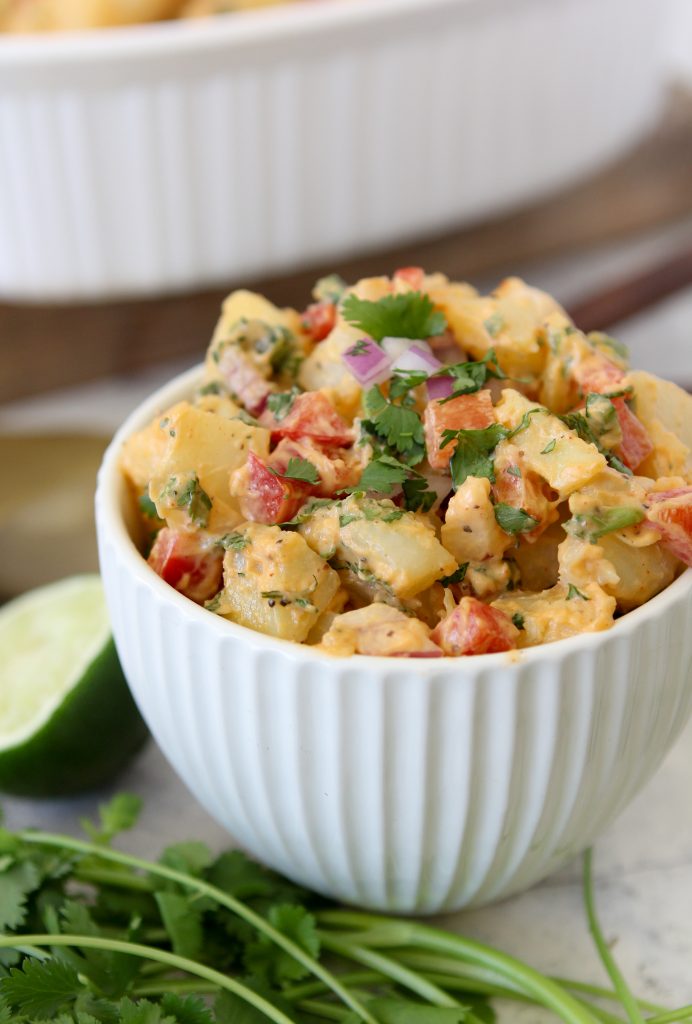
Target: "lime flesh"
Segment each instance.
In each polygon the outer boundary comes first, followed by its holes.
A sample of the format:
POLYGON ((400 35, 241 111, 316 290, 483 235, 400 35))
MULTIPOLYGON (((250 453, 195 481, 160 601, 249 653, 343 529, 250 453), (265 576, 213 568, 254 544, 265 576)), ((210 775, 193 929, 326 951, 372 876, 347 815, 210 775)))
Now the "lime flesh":
POLYGON ((31 592, 0 609, 0 789, 17 795, 34 796, 65 795, 96 787, 110 780, 130 759, 146 738, 146 729, 128 689, 113 643, 101 583, 98 576, 79 576, 31 592))

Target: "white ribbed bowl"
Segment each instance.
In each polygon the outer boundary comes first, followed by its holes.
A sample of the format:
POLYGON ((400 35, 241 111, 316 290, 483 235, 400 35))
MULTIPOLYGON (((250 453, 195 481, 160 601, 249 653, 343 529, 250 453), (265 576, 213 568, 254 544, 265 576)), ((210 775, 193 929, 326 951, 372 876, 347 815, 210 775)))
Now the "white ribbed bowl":
POLYGON ((373 247, 434 233, 501 211, 584 176, 627 146, 652 120, 660 93, 663 60, 656 43, 662 10, 653 0, 323 0, 191 23, 172 23, 67 35, 0 38, 0 296, 19 300, 97 298, 208 285, 335 259, 373 247))
POLYGON ((196 369, 171 382, 131 415, 106 453, 99 477, 96 508, 101 567, 117 647, 135 699, 165 755, 200 802, 251 854, 297 881, 341 900, 390 911, 429 913, 494 900, 529 886, 580 852, 613 820, 658 766, 692 711, 692 569, 665 591, 603 633, 587 634, 527 651, 453 659, 409 660, 362 657, 335 659, 299 645, 270 638, 221 619, 193 604, 164 583, 140 556, 128 534, 128 496, 117 465, 122 441, 169 405, 188 395, 201 372, 196 369))

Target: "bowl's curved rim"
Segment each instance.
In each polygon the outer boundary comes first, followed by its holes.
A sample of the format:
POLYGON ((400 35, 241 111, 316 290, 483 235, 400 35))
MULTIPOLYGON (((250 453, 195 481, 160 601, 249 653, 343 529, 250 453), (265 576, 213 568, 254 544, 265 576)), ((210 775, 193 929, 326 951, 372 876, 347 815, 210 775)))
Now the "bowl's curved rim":
MULTIPOLYGON (((127 569, 145 586, 151 589, 161 600, 170 602, 185 617, 214 631, 221 641, 235 639, 265 650, 273 650, 294 660, 333 665, 337 662, 351 660, 338 658, 304 645, 263 634, 210 613, 170 587, 149 566, 138 550, 127 529, 120 508, 125 481, 119 467, 119 455, 124 441, 177 401, 183 400, 200 381, 203 367, 199 364, 177 376, 156 391, 133 410, 113 437, 99 469, 96 494, 96 520, 99 533, 103 532, 103 538, 117 545, 127 569)), ((663 617, 670 607, 687 598, 692 592, 692 568, 688 568, 662 592, 616 621, 609 630, 586 633, 534 647, 502 653, 425 659, 396 659, 379 656, 357 656, 357 665, 365 669, 369 666, 381 670, 385 665, 390 673, 398 667, 403 675, 414 667, 417 675, 435 675, 450 667, 475 674, 483 668, 517 667, 560 660, 569 656, 595 650, 613 640, 633 634, 645 621, 663 617)))
MULTIPOLYGON (((487 6, 489 0, 323 0, 295 0, 289 4, 217 15, 209 18, 173 20, 86 30, 48 33, 0 34, 0 65, 31 64, 34 60, 42 64, 87 63, 108 58, 137 57, 145 60, 161 54, 209 53, 220 50, 227 51, 254 43, 267 44, 300 40, 315 33, 334 34, 336 38, 347 29, 376 31, 393 20, 424 15, 433 23, 434 16, 463 8, 487 6)), ((509 4, 511 0, 496 0, 492 6, 509 4)), ((546 0, 528 0, 534 4, 546 0)))

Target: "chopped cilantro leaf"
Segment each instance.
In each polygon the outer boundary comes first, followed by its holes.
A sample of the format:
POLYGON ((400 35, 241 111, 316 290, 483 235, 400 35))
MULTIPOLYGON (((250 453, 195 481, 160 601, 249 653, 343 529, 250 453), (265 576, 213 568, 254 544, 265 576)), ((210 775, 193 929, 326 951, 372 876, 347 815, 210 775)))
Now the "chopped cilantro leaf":
POLYGON ((400 294, 386 296, 375 302, 358 298, 355 294, 349 294, 342 304, 342 313, 345 320, 361 329, 370 337, 379 343, 386 337, 397 337, 413 339, 423 339, 443 333, 447 326, 444 314, 436 310, 429 297, 419 292, 408 292, 400 294))
POLYGON ((195 472, 183 483, 178 476, 173 476, 169 479, 158 500, 173 504, 175 508, 186 510, 191 521, 195 525, 203 529, 207 526, 209 514, 212 508, 212 501, 202 488, 195 472))
POLYGON ((147 492, 143 492, 140 496, 138 500, 139 507, 142 513, 148 518, 153 519, 157 519, 158 515, 155 503, 152 500, 147 492))
POLYGON ((557 442, 554 437, 542 450, 539 454, 548 454, 554 451, 557 442))
POLYGON ((396 405, 385 398, 379 386, 375 385, 365 393, 363 401, 369 420, 364 421, 364 427, 369 429, 391 449, 403 456, 410 465, 415 465, 422 460, 425 454, 425 439, 423 427, 420 417, 415 410, 404 405, 396 405))
POLYGON ((517 426, 507 433, 507 438, 512 438, 529 427, 532 416, 538 413, 545 413, 548 411, 543 407, 539 406, 527 411, 523 416, 521 420, 517 426))
POLYGON ((219 539, 218 544, 226 550, 230 550, 241 551, 251 543, 250 539, 244 535, 238 532, 235 532, 224 535, 219 539))
POLYGON ((467 562, 462 564, 451 574, 444 577, 439 581, 443 587, 446 587, 463 582, 465 578, 468 569, 469 563, 467 562))
POLYGON ((211 381, 199 387, 197 394, 201 397, 209 395, 222 395, 227 394, 227 390, 220 381, 211 381))
POLYGON ((395 485, 402 484, 408 479, 409 473, 408 467, 392 457, 385 455, 381 455, 366 466, 356 487, 350 489, 353 491, 373 491, 384 494, 390 494, 395 485))
POLYGON ((370 349, 370 342, 365 338, 360 339, 343 354, 350 356, 357 356, 355 357, 366 355, 370 349))
POLYGON ((350 513, 339 514, 339 527, 342 528, 348 525, 352 522, 358 520, 358 515, 350 513))
POLYGON ((413 371, 395 370, 390 380, 389 395, 391 400, 406 396, 414 388, 419 386, 427 381, 429 375, 423 371, 413 371))
POLYGON ((498 336, 505 326, 505 321, 501 314, 497 311, 484 321, 485 330, 494 338, 498 336))
POLYGON ((454 441, 458 442, 449 464, 455 489, 462 485, 468 476, 485 477, 494 482, 494 466, 491 456, 500 441, 508 436, 508 431, 500 424, 496 423, 482 430, 447 430, 443 432, 441 444, 442 449, 454 441))
POLYGON ((632 471, 617 456, 602 445, 585 415, 581 413, 567 413, 559 417, 563 423, 576 433, 584 441, 594 445, 605 458, 610 466, 625 475, 632 476, 632 471))
POLYGON ((524 625, 525 622, 524 617, 521 613, 515 612, 511 618, 512 622, 517 629, 522 630, 525 628, 524 625))
POLYGON ((336 505, 335 499, 325 498, 312 498, 306 503, 292 519, 283 522, 279 524, 282 529, 289 529, 292 527, 301 525, 309 520, 316 510, 326 507, 336 505))
POLYGON ((337 274, 330 274, 317 280, 312 292, 313 298, 318 302, 326 302, 338 303, 348 286, 344 280, 337 274))
POLYGON ((416 476, 403 482, 402 488, 403 490, 405 508, 409 511, 417 511, 428 512, 432 507, 437 499, 437 493, 427 488, 427 482, 424 477, 416 476))
POLYGON ((274 417, 278 422, 282 421, 292 408, 296 398, 301 392, 296 386, 289 391, 269 395, 267 402, 267 407, 274 417))
POLYGON ((538 524, 538 520, 530 515, 524 509, 518 509, 508 504, 502 503, 498 503, 494 508, 495 517, 498 524, 505 532, 512 535, 531 531, 538 524))
POLYGON ((320 478, 318 471, 314 464, 308 460, 300 457, 291 457, 286 468, 282 473, 272 467, 268 467, 273 474, 278 477, 315 484, 319 482, 320 478))
POLYGON ((567 531, 578 537, 595 542, 601 537, 611 532, 623 529, 640 523, 645 517, 643 510, 630 506, 624 506, 599 510, 588 515, 582 514, 573 516, 564 526, 567 531))
POLYGON ((513 464, 507 468, 506 472, 511 475, 520 478, 522 477, 522 473, 520 468, 517 464, 513 464))
POLYGON ((602 332, 593 332, 588 335, 588 340, 597 347, 605 346, 609 348, 623 361, 628 362, 630 357, 629 349, 624 343, 602 332))
POLYGON ((570 583, 568 589, 567 600, 571 600, 577 598, 586 601, 590 600, 590 598, 579 590, 574 584, 570 583))
POLYGON ((486 382, 489 378, 506 379, 506 376, 497 365, 495 349, 490 349, 481 361, 463 362, 445 366, 431 376, 450 376, 454 379, 453 392, 446 398, 438 400, 440 404, 444 404, 459 396, 477 392, 486 382))

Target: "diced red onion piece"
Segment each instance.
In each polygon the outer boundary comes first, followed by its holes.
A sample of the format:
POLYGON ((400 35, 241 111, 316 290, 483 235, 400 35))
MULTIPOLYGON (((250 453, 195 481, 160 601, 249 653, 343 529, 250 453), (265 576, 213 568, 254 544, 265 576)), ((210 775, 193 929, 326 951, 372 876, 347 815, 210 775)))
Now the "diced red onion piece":
POLYGON ((420 343, 416 342, 405 352, 395 360, 391 370, 424 372, 429 375, 438 370, 442 365, 430 351, 420 343))
POLYGON ((445 399, 449 397, 453 392, 454 388, 454 378, 450 376, 445 375, 441 376, 430 377, 427 383, 427 389, 429 401, 445 399))
POLYGON ((380 345, 391 359, 395 360, 412 346, 416 341, 408 338, 392 337, 383 337, 380 345))
POLYGON ((391 359, 377 343, 371 339, 364 338, 350 346, 342 355, 342 359, 351 373, 364 388, 387 380, 391 373, 391 359))

